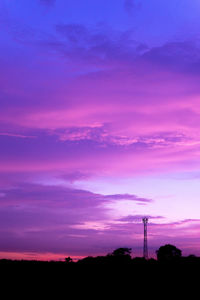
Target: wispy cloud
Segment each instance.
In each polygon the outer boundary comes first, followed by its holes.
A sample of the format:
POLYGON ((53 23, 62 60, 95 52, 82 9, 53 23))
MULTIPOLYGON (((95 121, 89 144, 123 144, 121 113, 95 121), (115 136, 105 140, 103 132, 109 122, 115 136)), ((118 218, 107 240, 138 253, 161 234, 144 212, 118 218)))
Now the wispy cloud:
POLYGON ((142 218, 146 217, 149 218, 149 222, 151 222, 151 220, 156 220, 160 221, 158 220, 163 219, 165 218, 163 216, 159 216, 143 215, 129 215, 127 216, 126 216, 117 220, 117 221, 124 222, 129 222, 127 223, 136 222, 141 222, 142 218))
POLYGON ((128 14, 129 14, 133 12, 133 10, 138 10, 141 6, 141 2, 139 2, 136 0, 124 0, 124 8, 128 14))
MULTIPOLYGON (((150 200, 127 194, 118 194, 108 195, 96 194, 89 191, 75 189, 58 186, 45 186, 33 184, 22 184, 11 188, 3 189, 3 196, 1 197, 0 214, 0 235, 1 239, 0 252, 16 252, 22 253, 32 251, 39 253, 49 252, 49 256, 54 255, 61 254, 65 252, 72 256, 81 255, 88 255, 88 250, 92 255, 105 254, 118 247, 122 245, 127 245, 133 247, 133 255, 142 255, 143 230, 142 217, 145 215, 128 215, 118 219, 113 218, 110 210, 103 205, 111 201, 120 201, 124 199, 128 199, 134 201, 149 202, 150 200)), ((155 251, 161 245, 168 242, 173 243, 182 248, 185 240, 191 241, 193 246, 198 242, 198 238, 200 219, 187 219, 168 223, 165 217, 153 215, 147 215, 150 219, 148 227, 149 243, 149 250, 151 255, 155 255, 155 251)), ((184 253, 189 253, 190 249, 184 249, 184 253)))
MULTIPOLYGON (((121 194, 105 195, 93 193, 89 191, 58 186, 45 186, 37 184, 23 184, 4 188, 2 193, 0 208, 0 232, 1 242, 0 251, 29 251, 31 249, 39 253, 49 248, 49 252, 56 253, 67 251, 74 255, 80 251, 85 251, 79 248, 85 243, 86 252, 91 245, 90 238, 94 239, 98 238, 99 234, 109 230, 112 219, 109 209, 104 205, 110 202, 115 202, 127 199, 137 202, 149 202, 150 200, 127 194, 121 194), (55 240, 57 245, 54 248, 55 240)), ((92 249, 94 252, 99 250, 92 249)))
POLYGON ((18 134, 16 133, 0 132, 0 136, 5 136, 19 138, 35 138, 35 136, 28 135, 18 134))
POLYGON ((56 0, 39 0, 41 4, 48 6, 53 6, 51 5, 55 4, 56 0))
POLYGON ((95 207, 100 206, 105 203, 121 200, 129 200, 137 202, 151 202, 151 199, 148 199, 129 194, 117 194, 105 195, 94 193, 88 191, 59 186, 42 185, 36 184, 22 184, 15 187, 9 188, 4 192, 4 201, 1 202, 1 205, 12 204, 20 204, 18 205, 28 204, 28 203, 33 205, 38 203, 42 206, 47 206, 66 207, 73 207, 73 205, 79 209, 91 207, 95 207))

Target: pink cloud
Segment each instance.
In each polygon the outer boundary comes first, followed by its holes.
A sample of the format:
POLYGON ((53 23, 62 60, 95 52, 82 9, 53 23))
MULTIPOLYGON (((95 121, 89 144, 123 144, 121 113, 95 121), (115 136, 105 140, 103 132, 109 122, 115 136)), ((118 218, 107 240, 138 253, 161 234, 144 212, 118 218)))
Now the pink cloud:
POLYGON ((68 135, 65 129, 61 131, 56 131, 48 133, 43 130, 35 131, 31 131, 31 135, 36 137, 32 139, 17 138, 9 135, 4 135, 0 137, 2 145, 0 152, 1 156, 0 160, 1 164, 0 166, 1 172, 53 172, 58 174, 79 172, 83 174, 109 174, 113 176, 133 175, 140 173, 159 172, 183 170, 188 171, 197 170, 199 165, 198 159, 199 153, 199 144, 198 140, 194 138, 172 133, 164 134, 157 136, 148 136, 144 137, 138 136, 133 139, 128 137, 112 136, 105 130, 100 127, 95 128, 71 129, 70 139, 65 140, 68 135))

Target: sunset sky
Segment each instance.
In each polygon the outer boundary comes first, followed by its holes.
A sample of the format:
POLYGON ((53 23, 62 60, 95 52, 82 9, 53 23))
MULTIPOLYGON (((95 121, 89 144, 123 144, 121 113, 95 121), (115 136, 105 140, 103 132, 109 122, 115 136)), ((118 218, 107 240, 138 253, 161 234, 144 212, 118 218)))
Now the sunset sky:
POLYGON ((155 257, 155 251, 162 245, 169 243, 181 249, 184 255, 194 254, 200 256, 200 32, 200 0, 7 0, 0 0, 0 258, 63 260, 67 255, 75 259, 87 256, 105 255, 120 247, 131 247, 133 256, 142 256, 143 240, 142 216, 149 216, 148 233, 149 257, 155 257))

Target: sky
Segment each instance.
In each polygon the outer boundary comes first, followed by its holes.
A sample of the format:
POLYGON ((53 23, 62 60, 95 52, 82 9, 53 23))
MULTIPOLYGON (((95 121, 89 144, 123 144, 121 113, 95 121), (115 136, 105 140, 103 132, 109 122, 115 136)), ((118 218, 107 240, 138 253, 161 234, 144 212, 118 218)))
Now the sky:
POLYGON ((132 257, 143 256, 143 216, 148 217, 148 237, 149 257, 155 257, 155 252, 160 246, 170 243, 181 249, 183 255, 200 255, 200 90, 200 0, 67 0, 0 0, 0 258, 56 260, 62 260, 68 256, 77 259, 87 256, 105 255, 120 247, 132 248, 132 257))

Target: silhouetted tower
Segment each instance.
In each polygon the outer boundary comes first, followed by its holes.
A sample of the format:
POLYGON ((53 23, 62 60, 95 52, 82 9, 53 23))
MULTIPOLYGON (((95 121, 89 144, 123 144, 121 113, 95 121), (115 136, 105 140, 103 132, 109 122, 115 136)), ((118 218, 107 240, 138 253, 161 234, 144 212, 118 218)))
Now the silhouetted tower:
POLYGON ((149 218, 145 217, 141 220, 143 220, 144 226, 144 240, 143 253, 143 257, 146 259, 148 259, 148 252, 147 237, 147 227, 148 219, 149 218))

